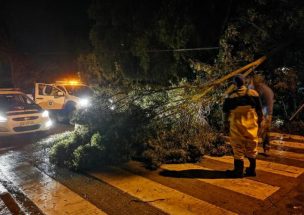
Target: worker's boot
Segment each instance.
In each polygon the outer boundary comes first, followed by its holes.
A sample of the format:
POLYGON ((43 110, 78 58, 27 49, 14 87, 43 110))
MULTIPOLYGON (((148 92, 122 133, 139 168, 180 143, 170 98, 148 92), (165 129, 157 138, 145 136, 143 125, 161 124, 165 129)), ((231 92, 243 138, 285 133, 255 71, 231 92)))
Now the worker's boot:
POLYGON ((245 176, 256 176, 256 159, 254 158, 248 158, 249 162, 250 162, 250 166, 246 168, 245 172, 245 176))
POLYGON ((232 170, 227 170, 226 173, 228 177, 235 178, 243 178, 244 176, 243 170, 244 168, 244 161, 239 159, 234 159, 234 169, 232 170))

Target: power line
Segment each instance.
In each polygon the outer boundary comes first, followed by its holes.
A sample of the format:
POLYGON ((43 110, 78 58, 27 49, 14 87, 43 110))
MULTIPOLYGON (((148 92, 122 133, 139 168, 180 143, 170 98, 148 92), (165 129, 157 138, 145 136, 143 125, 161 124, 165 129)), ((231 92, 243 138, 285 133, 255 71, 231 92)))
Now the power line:
POLYGON ((159 49, 149 50, 146 52, 180 52, 195 51, 213 50, 219 49, 219 47, 201 47, 199 48, 191 48, 175 49, 159 49))
MULTIPOLYGON (((218 47, 200 47, 198 48, 191 48, 173 49, 151 49, 147 50, 148 53, 152 53, 167 52, 181 52, 200 51, 217 50, 220 48, 218 47)), ((75 55, 75 53, 67 52, 41 52, 31 53, 27 52, 24 54, 29 55, 75 55)), ((113 53, 117 52, 118 53, 130 53, 133 51, 129 50, 119 50, 117 51, 106 50, 100 52, 107 53, 113 53)))

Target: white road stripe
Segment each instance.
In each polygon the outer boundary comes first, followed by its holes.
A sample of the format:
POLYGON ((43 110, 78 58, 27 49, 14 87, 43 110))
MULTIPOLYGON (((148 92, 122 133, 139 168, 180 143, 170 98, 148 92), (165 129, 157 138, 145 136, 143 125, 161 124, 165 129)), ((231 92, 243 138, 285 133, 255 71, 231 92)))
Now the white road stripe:
POLYGON ((0 152, 4 152, 12 149, 15 147, 3 147, 5 148, 0 148, 0 152))
POLYGON ((232 212, 219 207, 204 201, 183 193, 148 179, 141 176, 136 175, 124 170, 115 168, 111 168, 110 172, 104 173, 98 172, 94 172, 88 173, 91 175, 121 190, 143 201, 148 203, 157 208, 167 213, 172 214, 178 215, 195 214, 212 214, 216 215, 231 214, 236 214, 232 212))
POLYGON ((287 139, 291 139, 299 141, 304 142, 304 136, 296 135, 286 134, 273 132, 269 132, 269 134, 272 138, 273 137, 280 139, 286 138, 287 139))
MULTIPOLYGON (((270 156, 274 156, 282 158, 292 159, 302 161, 304 161, 304 154, 302 153, 298 153, 286 151, 273 149, 270 149, 268 153, 270 156)), ((264 149, 262 147, 258 147, 260 152, 261 151, 264 149)))
POLYGON ((48 176, 29 164, 24 162, 22 166, 18 165, 19 166, 13 167, 8 164, 1 164, 1 171, 19 188, 20 188, 31 201, 45 214, 48 215, 65 215, 69 214, 74 215, 102 215, 107 214, 89 202, 63 185, 48 176))
POLYGON ((304 143, 294 142, 285 141, 279 140, 273 140, 269 142, 271 143, 270 144, 278 146, 282 146, 298 149, 304 149, 304 143))
MULTIPOLYGON (((297 167, 293 166, 271 162, 259 160, 257 160, 257 169, 260 170, 268 172, 285 176, 297 178, 299 176, 304 172, 304 168, 297 167)), ((204 156, 209 159, 210 159, 227 163, 233 164, 234 160, 232 156, 214 157, 208 156, 204 156)), ((249 165, 249 164, 246 158, 245 161, 245 165, 249 165)))
MULTIPOLYGON (((280 189, 279 187, 270 185, 260 182, 248 179, 242 178, 244 179, 206 179, 198 178, 197 180, 217 186, 226 189, 252 197, 260 200, 264 200, 280 189)), ((162 165, 161 168, 167 170, 179 171, 188 170, 213 170, 211 169, 200 166, 191 164, 165 164, 167 165, 162 165)))

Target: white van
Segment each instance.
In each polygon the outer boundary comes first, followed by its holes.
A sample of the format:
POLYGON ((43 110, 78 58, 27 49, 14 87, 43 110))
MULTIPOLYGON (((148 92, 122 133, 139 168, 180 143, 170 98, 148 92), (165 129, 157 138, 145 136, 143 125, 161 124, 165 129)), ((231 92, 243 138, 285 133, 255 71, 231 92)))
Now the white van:
POLYGON ((53 111, 57 117, 58 121, 69 121, 73 112, 77 109, 81 108, 85 108, 89 106, 91 97, 93 93, 90 87, 80 82, 74 81, 58 81, 52 84, 40 83, 35 83, 35 90, 34 99, 37 104, 42 108, 48 110, 53 111))

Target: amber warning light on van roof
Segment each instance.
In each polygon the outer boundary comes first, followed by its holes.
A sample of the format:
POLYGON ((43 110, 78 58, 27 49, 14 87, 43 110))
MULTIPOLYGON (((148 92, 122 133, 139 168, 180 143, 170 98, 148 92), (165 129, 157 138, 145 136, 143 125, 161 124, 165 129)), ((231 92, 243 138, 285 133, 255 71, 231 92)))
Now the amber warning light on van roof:
POLYGON ((68 80, 64 81, 56 81, 56 84, 69 85, 77 85, 84 84, 82 82, 75 80, 68 80))

